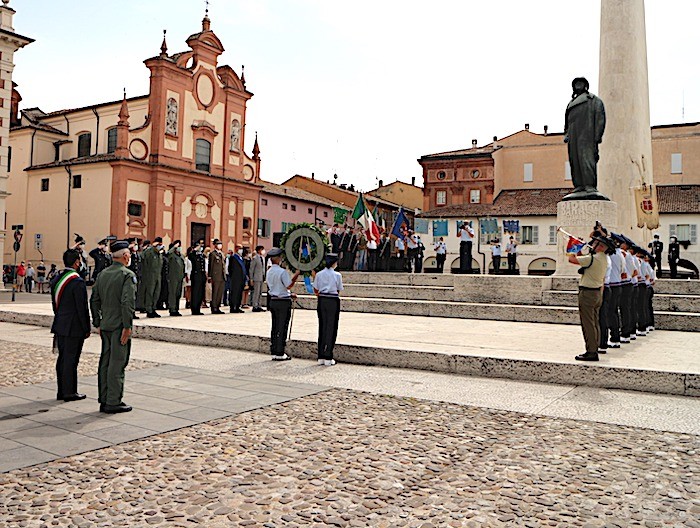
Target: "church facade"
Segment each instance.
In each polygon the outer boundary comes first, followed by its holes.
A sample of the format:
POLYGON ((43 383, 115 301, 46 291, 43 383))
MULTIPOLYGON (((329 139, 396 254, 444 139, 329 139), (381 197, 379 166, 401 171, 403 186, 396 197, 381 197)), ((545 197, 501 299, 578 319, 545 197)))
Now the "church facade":
POLYGON ((66 245, 71 245, 76 232, 85 238, 89 247, 105 237, 151 239, 161 235, 166 243, 179 238, 185 246, 202 237, 209 243, 218 237, 231 249, 237 244, 255 246, 257 234, 260 160, 257 139, 250 157, 244 151, 247 101, 254 95, 246 89, 245 77, 217 61, 225 49, 211 28, 209 17, 203 18, 201 31, 187 38, 188 51, 169 55, 164 37, 160 54, 144 61, 150 72, 150 94, 81 108, 46 113, 35 107, 18 112, 19 93, 13 99, 10 145, 12 154, 7 203, 7 223, 25 225, 25 243, 18 257, 29 261, 40 257, 49 262, 58 262, 66 245))

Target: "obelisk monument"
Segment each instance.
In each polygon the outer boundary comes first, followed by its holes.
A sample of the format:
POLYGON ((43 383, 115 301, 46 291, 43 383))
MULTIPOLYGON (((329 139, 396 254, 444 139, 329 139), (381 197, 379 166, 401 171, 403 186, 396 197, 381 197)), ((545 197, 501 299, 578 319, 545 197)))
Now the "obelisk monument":
MULTIPOLYGON (((601 0, 599 83, 598 97, 604 102, 606 122, 604 135, 599 148, 599 160, 597 166, 597 190, 611 201, 595 201, 584 199, 559 202, 557 209, 557 225, 576 236, 587 239, 597 219, 609 230, 625 234, 645 248, 650 239, 649 230, 638 228, 634 194, 634 189, 643 184, 652 185, 653 180, 644 0, 601 0)), ((560 237, 556 272, 558 276, 576 275, 576 268, 568 263, 565 253, 566 237, 560 237)))
POLYGON ((600 149, 600 160, 598 166, 599 190, 618 204, 617 228, 645 248, 651 238, 649 230, 638 228, 633 189, 643 184, 653 185, 652 156, 644 0, 601 0, 599 83, 598 95, 605 103, 607 120, 606 131, 600 149))

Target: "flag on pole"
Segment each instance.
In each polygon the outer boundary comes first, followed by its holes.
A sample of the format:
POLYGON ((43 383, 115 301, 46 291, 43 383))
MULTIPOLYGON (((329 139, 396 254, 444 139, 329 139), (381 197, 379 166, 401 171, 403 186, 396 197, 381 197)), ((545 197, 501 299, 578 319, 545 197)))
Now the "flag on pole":
POLYGON ((585 242, 577 238, 570 235, 567 244, 566 249, 566 253, 571 254, 580 255, 583 249, 586 244, 585 242))
POLYGON ((378 243, 380 236, 379 230, 370 210, 365 203, 362 195, 360 192, 357 204, 356 204, 352 214, 353 218, 361 224, 365 230, 365 233, 368 240, 373 240, 378 243))
POLYGON ((409 222, 402 208, 400 209, 395 222, 392 228, 391 234, 400 238, 404 237, 409 227, 409 222))

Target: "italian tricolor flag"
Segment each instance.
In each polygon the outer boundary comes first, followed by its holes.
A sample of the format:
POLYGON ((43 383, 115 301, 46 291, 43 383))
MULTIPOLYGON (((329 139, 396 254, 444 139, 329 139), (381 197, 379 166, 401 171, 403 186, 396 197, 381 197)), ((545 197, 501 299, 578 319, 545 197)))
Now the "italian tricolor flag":
POLYGON ((361 193, 360 193, 356 204, 352 213, 352 217, 360 223, 364 229, 368 240, 372 240, 376 242, 380 241, 380 235, 378 227, 369 208, 367 206, 361 193))

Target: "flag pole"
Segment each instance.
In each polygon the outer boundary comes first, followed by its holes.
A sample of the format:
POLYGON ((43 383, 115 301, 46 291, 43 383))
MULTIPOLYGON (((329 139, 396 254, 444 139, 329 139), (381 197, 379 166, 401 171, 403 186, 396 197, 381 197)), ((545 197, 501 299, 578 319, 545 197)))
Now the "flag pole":
POLYGON ((584 243, 584 247, 592 248, 589 243, 585 242, 584 240, 569 233, 560 227, 557 227, 557 232, 560 232, 564 234, 564 235, 574 239, 580 242, 584 243))

